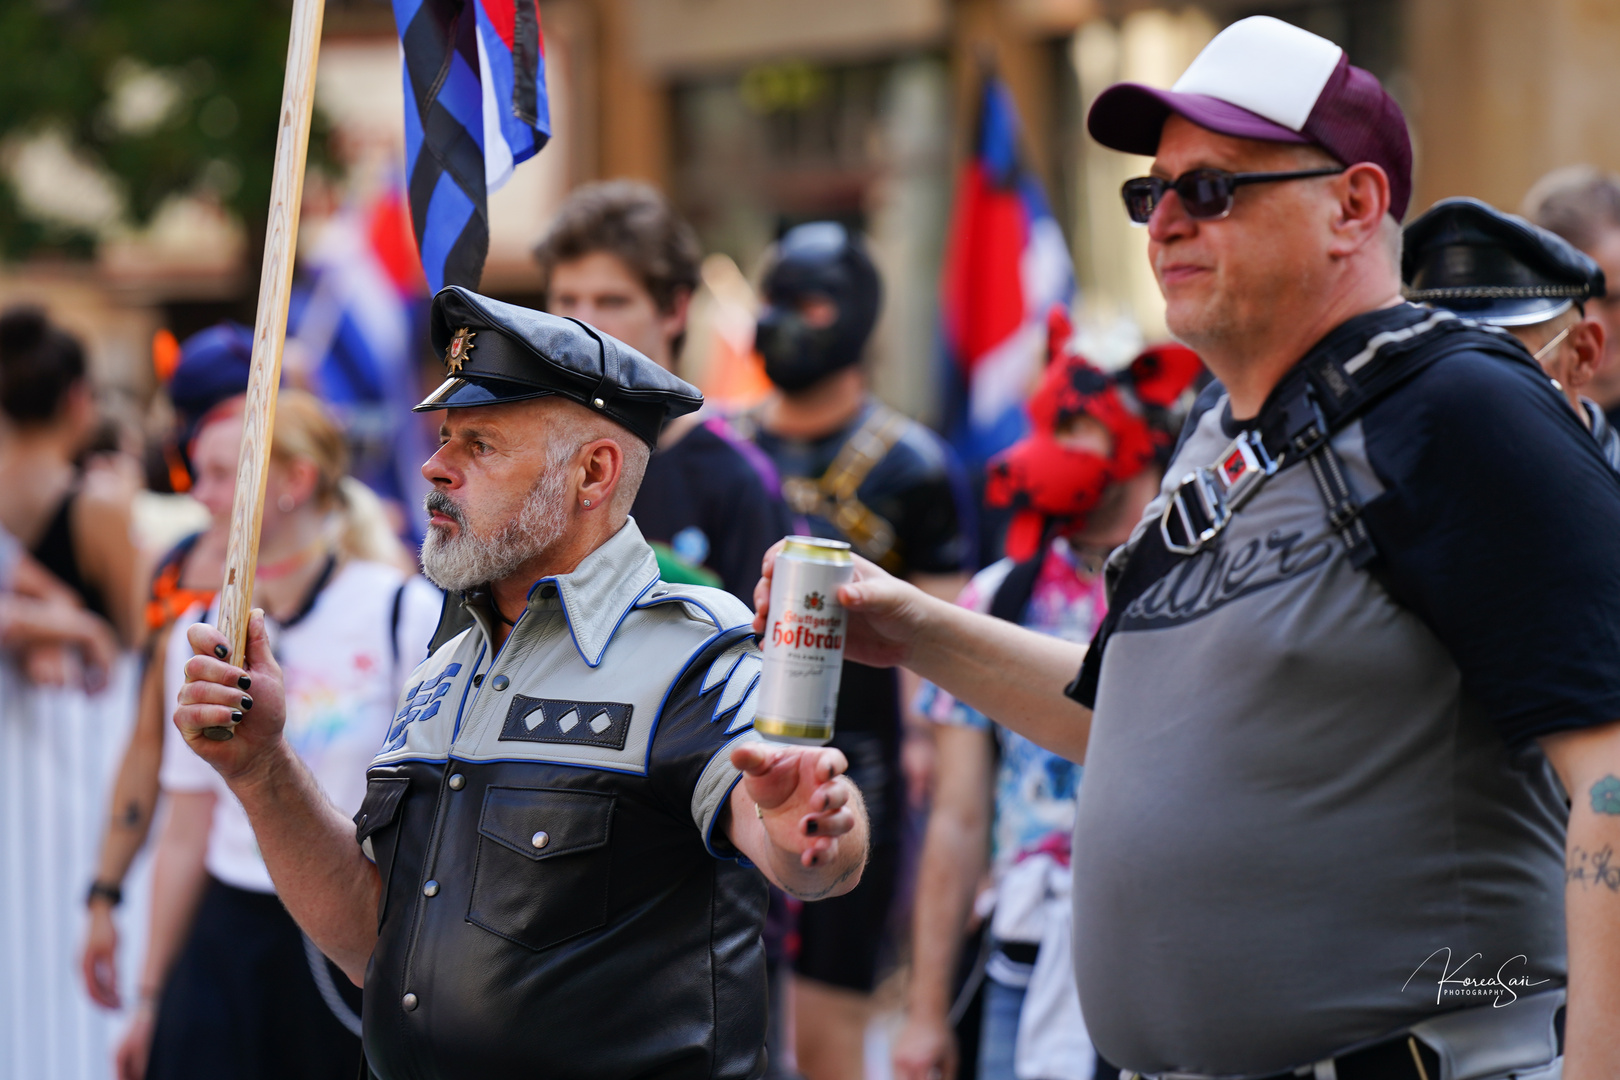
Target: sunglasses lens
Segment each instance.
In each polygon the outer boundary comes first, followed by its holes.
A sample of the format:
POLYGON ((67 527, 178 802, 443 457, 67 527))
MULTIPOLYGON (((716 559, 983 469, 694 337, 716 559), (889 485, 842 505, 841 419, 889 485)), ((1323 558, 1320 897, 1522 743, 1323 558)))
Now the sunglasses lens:
POLYGON ((1199 169, 1184 174, 1175 181, 1175 190, 1189 216, 1196 219, 1209 219, 1221 217, 1231 209, 1234 191, 1230 174, 1210 169, 1199 169))
POLYGON ((1122 188, 1122 195, 1130 220, 1138 224, 1147 224, 1156 205, 1162 195, 1165 186, 1163 181, 1153 178, 1142 177, 1126 181, 1122 188))

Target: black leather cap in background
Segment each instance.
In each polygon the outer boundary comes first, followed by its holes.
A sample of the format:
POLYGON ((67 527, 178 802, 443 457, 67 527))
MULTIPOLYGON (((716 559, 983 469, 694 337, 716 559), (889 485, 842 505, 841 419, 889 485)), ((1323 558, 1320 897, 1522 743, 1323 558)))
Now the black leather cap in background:
POLYGON ((1555 234, 1476 199, 1459 197, 1441 200, 1403 229, 1402 275, 1407 299, 1451 310, 1479 321, 1504 326, 1532 325, 1556 317, 1578 301, 1606 295, 1604 274, 1595 261, 1555 234))
POLYGON ((430 318, 430 336, 433 347, 443 358, 460 330, 469 331, 460 350, 458 366, 446 358, 449 376, 413 410, 424 411, 511 402, 560 394, 606 416, 655 447, 664 422, 700 408, 703 400, 699 391, 631 347, 576 320, 561 317, 497 301, 458 286, 447 286, 434 296, 430 318))

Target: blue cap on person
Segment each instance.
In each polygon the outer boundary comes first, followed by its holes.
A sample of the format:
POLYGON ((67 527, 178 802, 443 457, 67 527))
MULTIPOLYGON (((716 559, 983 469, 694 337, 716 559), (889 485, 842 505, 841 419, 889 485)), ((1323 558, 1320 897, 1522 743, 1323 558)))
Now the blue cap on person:
POLYGON ((1501 211, 1475 198, 1458 197, 1441 200, 1407 226, 1403 233, 1402 275, 1407 299, 1449 309, 1482 322, 1505 327, 1533 325, 1555 318, 1577 303, 1606 294, 1605 274, 1594 260, 1557 235, 1515 215, 1501 211))
POLYGON ((182 432, 180 444, 184 446, 197 422, 219 403, 246 391, 251 363, 253 337, 250 328, 232 321, 223 321, 187 338, 180 346, 179 360, 167 384, 168 395, 180 417, 182 432))
POLYGON ((1168 91, 1133 83, 1118 83, 1100 93, 1088 114, 1088 132, 1102 145, 1129 153, 1154 156, 1164 123, 1174 113, 1210 131, 1241 138, 1316 146, 1346 166, 1369 162, 1383 168, 1390 185, 1390 214, 1398 221, 1404 217, 1411 196, 1412 151, 1406 123, 1399 106, 1371 73, 1351 65, 1344 50, 1328 40, 1270 16, 1253 16, 1236 21, 1215 36, 1168 91))
POLYGON ((414 408, 415 412, 513 402, 555 395, 565 397, 611 419, 655 447, 665 421, 696 410, 703 404, 702 393, 633 348, 577 320, 560 317, 491 299, 459 286, 447 286, 434 296, 430 319, 430 339, 446 366, 447 379, 414 408))

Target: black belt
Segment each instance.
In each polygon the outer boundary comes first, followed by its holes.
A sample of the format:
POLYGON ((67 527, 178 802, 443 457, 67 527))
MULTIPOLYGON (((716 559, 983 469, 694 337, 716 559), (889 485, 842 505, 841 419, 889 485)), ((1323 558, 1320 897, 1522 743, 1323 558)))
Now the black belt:
MULTIPOLYGON (((1338 1080, 1441 1080, 1441 1066, 1438 1054, 1418 1037, 1405 1033, 1333 1058, 1334 1074, 1338 1080)), ((1308 1065, 1303 1072, 1297 1070, 1271 1074, 1254 1080, 1299 1080, 1315 1076, 1314 1069, 1308 1065)), ((1559 1056, 1564 1053, 1564 1029, 1565 1009, 1561 1006, 1554 1015, 1554 1028, 1559 1056)))
MULTIPOLYGON (((1421 1040, 1410 1034, 1400 1035, 1333 1059, 1335 1080, 1441 1080, 1441 1066, 1438 1054, 1421 1040)), ((1260 1080, 1300 1080, 1300 1076, 1314 1077, 1314 1070, 1302 1074, 1292 1071, 1274 1074, 1260 1080)))

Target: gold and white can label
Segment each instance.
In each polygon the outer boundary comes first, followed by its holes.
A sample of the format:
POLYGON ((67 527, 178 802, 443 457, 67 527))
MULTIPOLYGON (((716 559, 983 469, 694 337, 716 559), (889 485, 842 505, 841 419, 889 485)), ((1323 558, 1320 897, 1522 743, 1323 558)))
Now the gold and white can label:
POLYGON ((837 598, 838 587, 852 580, 854 566, 848 543, 807 536, 790 536, 776 559, 772 582, 769 620, 762 644, 763 664, 754 729, 774 741, 807 745, 825 745, 833 736, 848 616, 837 598))

